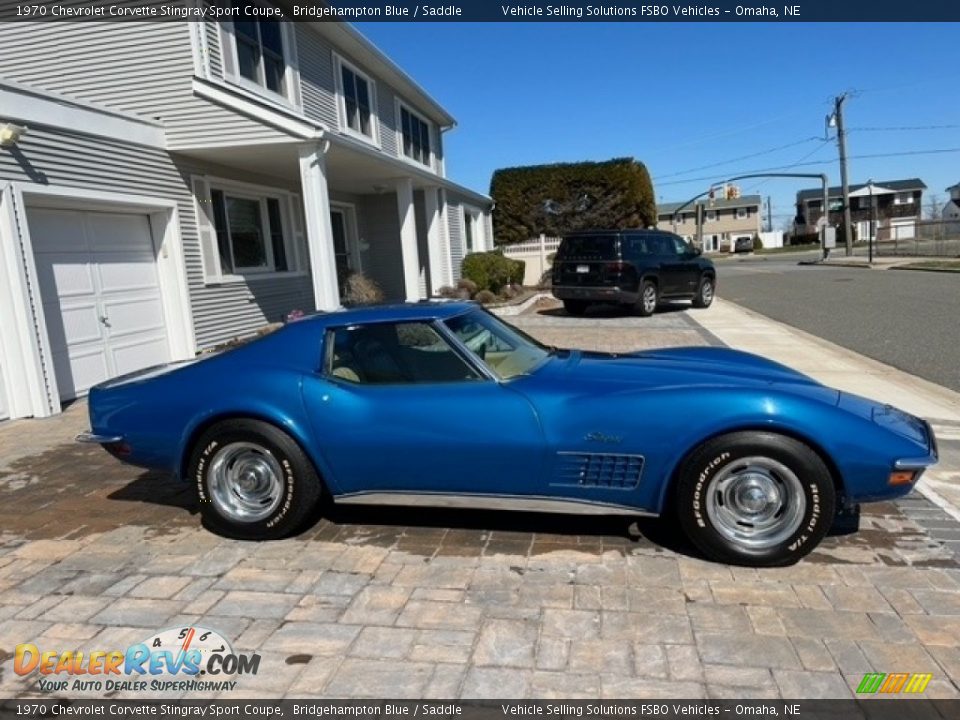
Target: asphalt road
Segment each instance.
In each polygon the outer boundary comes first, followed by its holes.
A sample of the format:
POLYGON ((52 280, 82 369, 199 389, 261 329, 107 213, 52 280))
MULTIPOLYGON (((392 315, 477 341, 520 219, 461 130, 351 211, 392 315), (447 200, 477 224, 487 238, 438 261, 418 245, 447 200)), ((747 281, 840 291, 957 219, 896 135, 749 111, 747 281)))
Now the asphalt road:
POLYGON ((822 338, 956 391, 960 391, 960 274, 894 270, 881 271, 856 268, 805 266, 797 265, 800 255, 788 258, 731 260, 718 262, 718 293, 721 297, 822 338))

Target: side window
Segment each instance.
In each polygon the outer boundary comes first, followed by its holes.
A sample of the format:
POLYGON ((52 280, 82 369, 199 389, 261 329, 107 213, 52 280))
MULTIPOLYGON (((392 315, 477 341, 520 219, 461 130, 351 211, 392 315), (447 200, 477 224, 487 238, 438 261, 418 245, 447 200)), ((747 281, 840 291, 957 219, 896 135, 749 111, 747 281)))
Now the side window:
POLYGON ((674 245, 676 255, 684 255, 688 252, 689 248, 685 241, 678 237, 671 238, 674 245))
POLYGON ((645 238, 636 236, 624 238, 624 255, 631 257, 637 257, 649 254, 645 238))
POLYGON ((442 383, 481 380, 481 376, 469 365, 429 323, 413 322, 409 323, 385 323, 351 326, 328 331, 327 374, 344 381, 364 385, 442 383))

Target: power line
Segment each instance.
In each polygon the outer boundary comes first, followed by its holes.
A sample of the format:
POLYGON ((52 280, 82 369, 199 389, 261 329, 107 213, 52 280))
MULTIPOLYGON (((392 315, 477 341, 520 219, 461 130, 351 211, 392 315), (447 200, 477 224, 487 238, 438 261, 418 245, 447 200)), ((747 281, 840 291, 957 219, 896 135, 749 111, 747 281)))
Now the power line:
POLYGON ((929 130, 956 129, 960 128, 960 124, 945 124, 943 125, 908 126, 872 127, 864 127, 852 128, 847 132, 877 132, 900 131, 922 131, 929 130))
MULTIPOLYGON (((848 159, 871 159, 908 156, 955 153, 960 152, 960 148, 945 148, 943 149, 904 151, 895 153, 882 153, 848 156, 848 159)), ((790 165, 770 167, 744 171, 744 174, 779 171, 795 167, 809 167, 830 164, 835 161, 829 160, 821 161, 799 162, 790 165)), ((661 186, 677 185, 701 181, 713 181, 725 179, 721 176, 713 175, 666 182, 657 184, 661 186)))
POLYGON ((669 178, 709 169, 736 162, 773 153, 813 141, 823 139, 815 137, 811 137, 765 150, 734 158, 667 174, 656 177, 654 181, 664 178, 669 178))
MULTIPOLYGON (((820 144, 808 153, 806 153, 795 162, 785 166, 781 169, 788 169, 799 166, 806 160, 821 150, 831 142, 830 140, 825 140, 817 138, 820 140, 820 144)), ((760 181, 746 190, 749 192, 758 189, 769 182, 773 178, 767 178, 760 181)))

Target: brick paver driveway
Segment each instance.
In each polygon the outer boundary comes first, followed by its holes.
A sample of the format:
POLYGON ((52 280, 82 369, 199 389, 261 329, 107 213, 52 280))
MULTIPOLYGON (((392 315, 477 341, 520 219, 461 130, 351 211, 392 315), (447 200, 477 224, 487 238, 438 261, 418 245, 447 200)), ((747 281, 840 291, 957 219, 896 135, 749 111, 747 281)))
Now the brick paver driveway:
MULTIPOLYGON (((262 657, 259 675, 240 678, 236 696, 431 697, 845 697, 868 671, 933 673, 928 696, 956 696, 960 673, 960 572, 956 558, 929 534, 957 524, 920 497, 869 508, 860 534, 829 538, 810 558, 794 567, 759 571, 703 562, 671 532, 670 524, 626 519, 390 509, 334 509, 303 536, 262 545, 221 539, 200 528, 191 491, 167 478, 120 466, 103 452, 68 441, 86 423, 82 405, 55 419, 0 425, 0 505, 3 509, 0 567, 0 695, 36 693, 35 676, 25 681, 14 674, 11 656, 17 643, 32 642, 44 649, 119 650, 164 628, 196 624, 220 630, 240 650, 256 650, 262 657)), ((684 309, 647 319, 597 315, 574 319, 547 305, 512 320, 549 343, 611 350, 709 342, 684 309)))

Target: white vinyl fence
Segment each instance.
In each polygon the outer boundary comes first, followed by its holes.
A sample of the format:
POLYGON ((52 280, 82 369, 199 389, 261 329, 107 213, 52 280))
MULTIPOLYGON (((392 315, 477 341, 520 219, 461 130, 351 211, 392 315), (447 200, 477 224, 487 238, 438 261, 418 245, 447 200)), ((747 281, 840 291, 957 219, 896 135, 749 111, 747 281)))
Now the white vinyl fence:
POLYGON ((560 244, 561 238, 557 237, 547 237, 541 234, 538 238, 522 243, 505 246, 502 253, 507 257, 525 262, 525 271, 523 285, 530 287, 536 286, 545 272, 551 268, 551 264, 548 259, 551 254, 556 252, 560 244))

